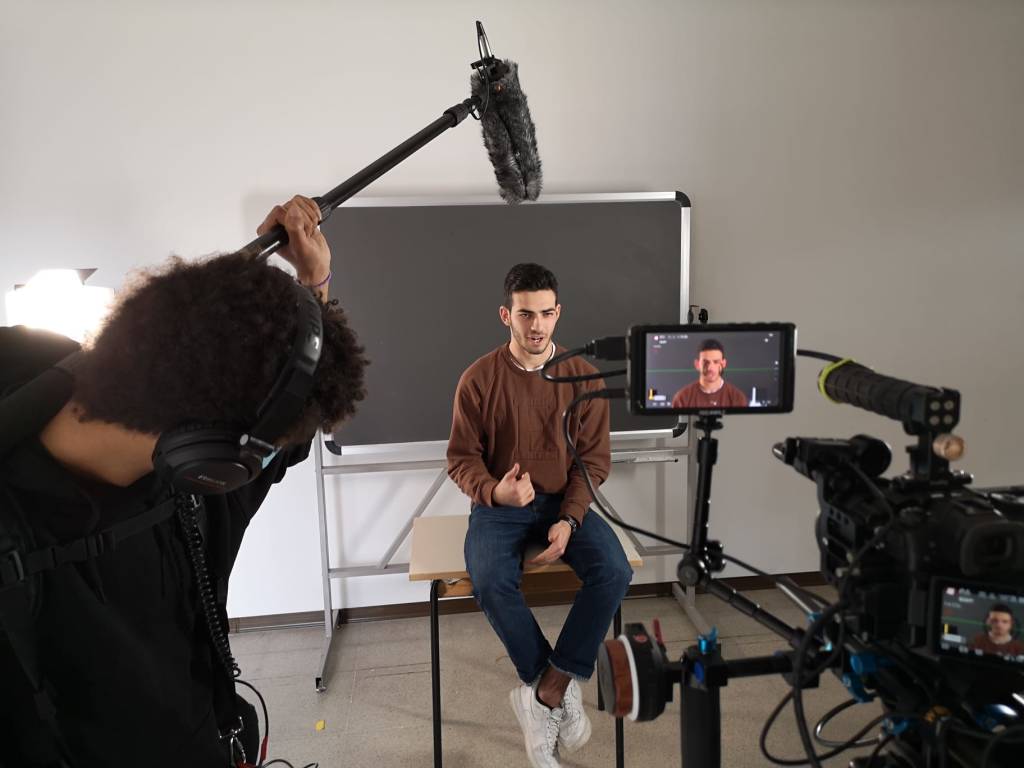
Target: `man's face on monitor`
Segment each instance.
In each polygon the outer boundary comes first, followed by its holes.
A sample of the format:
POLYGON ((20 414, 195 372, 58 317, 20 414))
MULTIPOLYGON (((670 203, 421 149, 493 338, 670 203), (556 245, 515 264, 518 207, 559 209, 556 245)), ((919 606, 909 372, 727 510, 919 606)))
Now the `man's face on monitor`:
POLYGON ((700 352, 698 359, 693 363, 700 374, 701 383, 706 386, 716 384, 721 380, 721 375, 726 366, 726 361, 721 350, 706 350, 700 352))
POLYGON ((529 355, 541 355, 548 351, 556 324, 560 314, 560 309, 555 292, 551 290, 513 292, 511 309, 501 306, 501 320, 510 328, 513 341, 521 350, 529 355))
POLYGON ((987 621, 990 636, 994 637, 1009 637, 1012 629, 1012 618, 1010 614, 999 611, 994 611, 989 613, 987 621))

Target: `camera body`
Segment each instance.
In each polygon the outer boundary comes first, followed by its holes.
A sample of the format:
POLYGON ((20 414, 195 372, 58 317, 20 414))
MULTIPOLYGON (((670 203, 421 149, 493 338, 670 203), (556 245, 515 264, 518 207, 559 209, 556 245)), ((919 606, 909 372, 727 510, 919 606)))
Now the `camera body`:
MULTIPOLYGON (((890 480, 878 477, 889 464, 889 449, 882 441, 860 434, 849 440, 790 438, 775 448, 776 455, 816 483, 820 512, 815 525, 822 574, 834 587, 848 579, 847 628, 855 635, 875 641, 891 641, 929 656, 942 655, 942 600, 945 589, 952 587, 987 593, 991 603, 1021 604, 1024 580, 1024 488, 1006 488, 987 491, 969 489, 969 475, 945 471, 935 478, 918 478, 909 473, 890 480), (862 555, 854 572, 847 567, 859 551, 883 529, 881 540, 862 555)), ((988 661, 1024 664, 1021 654, 980 654, 988 661)), ((965 654, 965 661, 982 660, 965 654)))

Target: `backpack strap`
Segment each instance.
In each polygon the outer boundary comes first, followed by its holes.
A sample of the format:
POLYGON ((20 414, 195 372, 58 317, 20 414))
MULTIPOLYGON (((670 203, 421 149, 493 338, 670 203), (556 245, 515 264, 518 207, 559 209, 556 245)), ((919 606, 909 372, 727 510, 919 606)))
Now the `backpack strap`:
MULTIPOLYGON (((70 563, 85 561, 115 548, 118 542, 149 528, 170 517, 175 507, 168 502, 105 530, 67 543, 26 552, 22 547, 25 541, 17 532, 16 510, 7 506, 17 503, 5 492, 0 498, 0 562, 0 637, 12 650, 16 669, 20 666, 24 681, 8 680, 24 689, 33 706, 22 712, 18 725, 25 737, 19 747, 32 764, 49 768, 69 768, 74 765, 69 748, 62 735, 56 719, 57 710, 52 689, 42 675, 35 637, 30 579, 40 573, 70 563)), ((0 459, 27 439, 37 434, 70 399, 73 388, 72 368, 79 353, 75 352, 15 389, 8 390, 0 401, 0 459)))
POLYGON ((151 528, 170 518, 175 511, 175 502, 173 496, 159 505, 96 533, 63 544, 50 546, 23 554, 17 548, 0 552, 0 591, 22 583, 39 573, 55 569, 67 564, 87 561, 114 550, 121 541, 151 528))
POLYGON ((52 689, 41 676, 29 598, 23 590, 0 593, 0 611, 2 618, 0 625, 0 640, 6 640, 13 654, 16 668, 20 665, 25 680, 7 679, 8 696, 20 687, 31 701, 31 705, 13 713, 20 741, 17 748, 33 766, 68 768, 73 765, 70 749, 64 740, 56 720, 56 708, 52 689))
MULTIPOLYGON (((31 697, 34 712, 26 711, 18 727, 24 731, 23 747, 31 751, 24 756, 38 765, 66 768, 73 765, 70 751, 62 736, 56 721, 56 710, 51 689, 42 677, 34 635, 31 596, 28 589, 6 589, 24 583, 35 570, 39 558, 32 558, 30 567, 26 568, 26 556, 18 546, 20 539, 13 530, 6 530, 6 526, 14 522, 15 509, 0 510, 0 636, 10 646, 16 664, 23 672, 24 682, 8 681, 11 685, 20 684, 31 697)), ((73 381, 67 370, 50 367, 16 389, 7 391, 0 404, 0 459, 26 439, 38 433, 69 399, 72 392, 73 381)), ((13 500, 5 493, 0 503, 13 504, 13 500)))

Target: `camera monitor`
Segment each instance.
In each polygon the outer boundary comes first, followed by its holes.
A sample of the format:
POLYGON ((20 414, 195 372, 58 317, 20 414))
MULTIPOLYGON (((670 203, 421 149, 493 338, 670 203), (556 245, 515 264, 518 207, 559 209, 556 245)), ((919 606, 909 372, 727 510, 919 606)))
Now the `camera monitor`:
POLYGON ((795 361, 795 325, 788 323, 749 323, 708 325, 657 325, 635 326, 630 329, 628 370, 631 413, 641 414, 754 413, 782 413, 792 411, 795 361))
POLYGON ((1024 666, 1024 595, 1017 589, 972 585, 941 580, 936 586, 938 609, 935 613, 937 626, 932 627, 932 648, 938 655, 969 660, 986 660, 1008 662, 1024 666))

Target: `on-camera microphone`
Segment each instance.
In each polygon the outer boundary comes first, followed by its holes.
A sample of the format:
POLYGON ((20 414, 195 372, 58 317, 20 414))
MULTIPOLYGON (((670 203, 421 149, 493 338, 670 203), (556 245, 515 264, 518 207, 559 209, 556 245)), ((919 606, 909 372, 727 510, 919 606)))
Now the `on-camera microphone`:
POLYGON ((500 60, 492 55, 482 24, 477 20, 478 47, 482 58, 472 65, 476 71, 471 77, 472 98, 478 112, 482 128, 483 141, 493 165, 501 197, 507 202, 513 204, 538 198, 542 185, 541 163, 538 152, 534 125, 528 107, 526 96, 519 83, 517 63, 507 59, 500 60))

